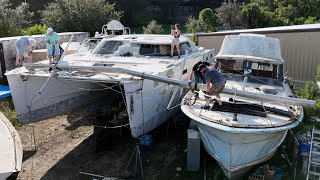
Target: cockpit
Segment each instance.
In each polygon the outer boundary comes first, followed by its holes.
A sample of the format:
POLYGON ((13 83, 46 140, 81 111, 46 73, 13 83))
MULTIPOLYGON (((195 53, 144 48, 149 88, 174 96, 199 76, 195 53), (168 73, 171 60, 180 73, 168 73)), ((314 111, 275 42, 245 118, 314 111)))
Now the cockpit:
POLYGON ((248 60, 232 60, 218 59, 216 65, 216 67, 221 71, 219 72, 223 73, 226 78, 226 79, 254 83, 265 83, 277 86, 282 86, 282 83, 284 79, 283 68, 283 64, 275 64, 264 62, 260 62, 248 60))

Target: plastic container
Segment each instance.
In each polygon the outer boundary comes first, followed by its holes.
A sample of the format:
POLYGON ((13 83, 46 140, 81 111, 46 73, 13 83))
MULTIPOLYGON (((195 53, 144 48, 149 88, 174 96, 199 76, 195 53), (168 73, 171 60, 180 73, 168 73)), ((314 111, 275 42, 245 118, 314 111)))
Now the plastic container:
POLYGON ((274 172, 275 170, 275 173, 273 177, 273 180, 281 180, 283 172, 283 170, 282 169, 278 167, 274 167, 273 170, 274 172))
POLYGON ((140 145, 145 146, 151 146, 153 141, 152 136, 153 135, 144 134, 146 135, 144 135, 139 138, 140 144, 140 145))
POLYGON ((298 149, 299 153, 308 152, 310 151, 310 144, 307 144, 303 143, 300 139, 299 141, 299 145, 300 143, 299 150, 298 149))

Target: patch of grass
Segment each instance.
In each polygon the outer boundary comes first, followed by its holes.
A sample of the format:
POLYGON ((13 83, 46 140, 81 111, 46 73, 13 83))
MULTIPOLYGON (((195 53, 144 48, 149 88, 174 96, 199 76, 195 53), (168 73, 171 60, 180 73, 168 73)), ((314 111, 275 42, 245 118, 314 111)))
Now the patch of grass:
POLYGON ((0 100, 0 110, 8 119, 12 124, 12 125, 16 127, 20 127, 21 125, 18 121, 16 112, 15 111, 13 103, 11 98, 7 98, 3 100, 0 100))

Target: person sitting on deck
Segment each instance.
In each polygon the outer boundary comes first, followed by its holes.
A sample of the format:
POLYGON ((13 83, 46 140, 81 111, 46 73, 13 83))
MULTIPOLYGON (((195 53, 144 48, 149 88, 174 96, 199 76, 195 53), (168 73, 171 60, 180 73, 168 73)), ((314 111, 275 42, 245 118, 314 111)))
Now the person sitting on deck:
POLYGON ((56 56, 56 63, 60 62, 59 61, 60 53, 60 49, 58 43, 59 37, 57 33, 53 31, 54 30, 50 27, 49 27, 45 36, 45 40, 47 45, 47 53, 50 65, 52 62, 53 55, 54 56, 56 56))
MULTIPOLYGON (((220 106, 222 104, 220 97, 220 94, 223 90, 225 86, 225 82, 226 82, 222 74, 221 74, 214 68, 207 68, 207 66, 203 64, 199 66, 199 71, 204 74, 204 76, 206 80, 207 88, 206 87, 207 93, 207 95, 212 96, 210 95, 215 95, 220 106), (210 88, 210 84, 212 85, 210 88)), ((209 103, 211 102, 211 98, 210 97, 205 99, 207 99, 207 101, 204 107, 202 108, 207 109, 209 109, 210 108, 209 103)))
POLYGON ((20 67, 22 65, 24 57, 25 59, 26 57, 28 61, 31 61, 32 59, 32 52, 35 48, 36 44, 36 40, 30 37, 24 36, 19 38, 18 38, 15 43, 16 53, 17 51, 16 58, 16 67, 20 67))

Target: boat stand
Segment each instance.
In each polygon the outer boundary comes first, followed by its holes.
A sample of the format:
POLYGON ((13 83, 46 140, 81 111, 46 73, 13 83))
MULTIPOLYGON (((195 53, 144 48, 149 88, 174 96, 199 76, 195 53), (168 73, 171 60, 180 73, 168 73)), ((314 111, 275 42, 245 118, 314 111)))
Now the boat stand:
POLYGON ((135 147, 133 152, 131 156, 125 169, 126 172, 129 172, 127 171, 130 164, 133 158, 134 155, 135 157, 135 176, 137 173, 138 160, 139 160, 141 175, 142 175, 142 179, 144 179, 144 177, 142 165, 141 155, 139 145, 139 143, 137 143, 136 147, 135 147))

